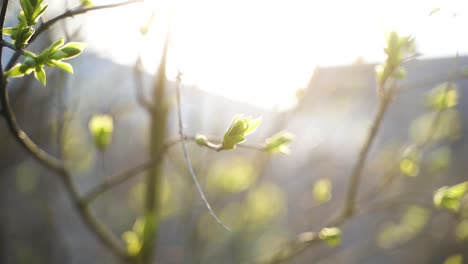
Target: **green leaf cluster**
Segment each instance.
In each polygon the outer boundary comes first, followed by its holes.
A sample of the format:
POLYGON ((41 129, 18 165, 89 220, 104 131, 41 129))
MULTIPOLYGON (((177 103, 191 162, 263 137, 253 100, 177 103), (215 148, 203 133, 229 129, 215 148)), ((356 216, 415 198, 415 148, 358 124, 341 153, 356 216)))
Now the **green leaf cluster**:
POLYGON ((16 48, 21 49, 27 46, 30 39, 35 31, 33 26, 36 25, 40 18, 48 8, 48 5, 43 5, 43 0, 20 0, 20 4, 22 10, 18 16, 18 24, 14 27, 2 29, 3 34, 10 35, 13 42, 16 48))
POLYGON ((339 228, 333 227, 331 228, 323 228, 319 233, 319 239, 320 239, 325 242, 328 246, 333 247, 339 246, 339 245, 341 242, 341 231, 339 228))
POLYGON ((387 249, 391 249, 402 245, 413 239, 424 230, 427 225, 430 218, 430 211, 423 207, 416 205, 410 205, 406 210, 398 222, 388 222, 379 233, 377 237, 377 245, 382 248, 387 249))
POLYGON ((415 45, 414 38, 410 36, 400 36, 396 31, 392 31, 387 35, 385 52, 387 58, 383 64, 376 67, 377 80, 380 86, 383 86, 386 81, 390 78, 402 79, 406 77, 406 73, 404 68, 401 65, 405 57, 408 53, 410 54, 415 52, 415 45))
POLYGON ((89 129, 94 140, 96 147, 100 150, 104 150, 110 143, 112 138, 113 130, 113 120, 111 116, 107 115, 97 115, 92 117, 89 123, 89 129))
POLYGON ((434 204, 436 208, 443 208, 454 212, 458 212, 461 204, 461 200, 468 190, 468 181, 464 182, 451 186, 444 186, 438 189, 435 193, 433 199, 434 204))
POLYGON ((282 153, 286 154, 290 152, 289 146, 290 142, 296 137, 292 134, 287 132, 282 131, 265 140, 265 150, 269 153, 282 153))
POLYGON ((62 61, 71 59, 79 55, 85 47, 85 43, 72 42, 65 44, 63 39, 59 39, 47 48, 41 52, 41 54, 37 55, 31 52, 25 51, 26 58, 23 63, 15 65, 7 74, 10 77, 20 77, 34 72, 35 77, 45 86, 46 84, 46 74, 44 68, 46 66, 59 68, 73 74, 73 67, 69 64, 62 61))
POLYGON ((258 126, 260 125, 261 121, 261 117, 254 119, 251 117, 245 117, 242 115, 236 115, 233 119, 230 126, 225 133, 223 139, 222 144, 223 150, 227 150, 234 149, 236 145, 245 141, 245 136, 255 131, 258 126))

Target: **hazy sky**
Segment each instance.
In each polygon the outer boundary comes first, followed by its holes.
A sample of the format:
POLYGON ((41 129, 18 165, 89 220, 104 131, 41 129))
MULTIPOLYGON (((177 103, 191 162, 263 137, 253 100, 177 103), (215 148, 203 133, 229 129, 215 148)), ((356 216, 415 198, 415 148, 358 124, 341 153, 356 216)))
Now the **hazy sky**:
MULTIPOLYGON (((173 20, 173 37, 170 67, 173 75, 177 67, 184 72, 186 82, 196 84, 201 88, 222 95, 268 107, 287 104, 293 100, 295 90, 306 85, 316 65, 334 65, 351 63, 359 56, 370 62, 382 61, 383 57, 384 32, 396 29, 401 32, 415 35, 420 52, 427 56, 453 56, 457 51, 463 54, 468 52, 468 35, 465 30, 468 23, 468 5, 466 0, 439 1, 433 0, 388 0, 384 1, 370 0, 300 0, 238 0, 234 1, 212 0, 179 0, 173 9, 175 13, 173 20), (441 11, 429 17, 430 11, 439 7, 441 11)), ((134 62, 136 51, 141 50, 150 71, 156 65, 161 49, 162 32, 167 28, 169 4, 163 1, 147 1, 147 3, 89 15, 85 25, 92 26, 88 40, 90 47, 121 63, 130 64, 134 62), (157 12, 151 35, 144 39, 139 36, 138 29, 149 18, 152 7, 157 12)), ((96 4, 114 2, 94 0, 96 4)))

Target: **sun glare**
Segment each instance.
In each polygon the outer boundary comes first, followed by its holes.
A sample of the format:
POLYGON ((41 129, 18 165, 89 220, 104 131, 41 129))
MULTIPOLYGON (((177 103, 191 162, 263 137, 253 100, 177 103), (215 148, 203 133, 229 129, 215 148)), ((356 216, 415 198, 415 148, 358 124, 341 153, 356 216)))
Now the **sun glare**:
MULTIPOLYGON (((172 38, 168 77, 173 79, 178 69, 184 73, 184 82, 197 85, 201 89, 237 100, 249 102, 264 107, 283 107, 293 104, 296 89, 305 87, 317 65, 334 65, 351 63, 359 57, 370 62, 376 62, 383 59, 384 32, 396 29, 403 33, 414 35, 422 53, 429 56, 446 56, 465 51, 468 46, 468 39, 462 35, 462 26, 467 24, 466 5, 463 0, 456 1, 416 0, 412 1, 396 0, 389 1, 361 0, 350 1, 342 0, 311 1, 299 0, 278 1, 272 0, 239 0, 235 1, 207 0, 150 1, 89 16, 87 22, 91 28, 88 34, 90 47, 120 63, 133 64, 137 54, 141 51, 147 71, 153 71, 158 63, 164 37, 170 19, 172 38), (139 28, 148 22, 152 11, 155 16, 151 29, 146 38, 140 35, 139 28), (441 8, 440 13, 428 16, 433 8, 441 8)), ((115 2, 94 0, 96 4, 115 2)))

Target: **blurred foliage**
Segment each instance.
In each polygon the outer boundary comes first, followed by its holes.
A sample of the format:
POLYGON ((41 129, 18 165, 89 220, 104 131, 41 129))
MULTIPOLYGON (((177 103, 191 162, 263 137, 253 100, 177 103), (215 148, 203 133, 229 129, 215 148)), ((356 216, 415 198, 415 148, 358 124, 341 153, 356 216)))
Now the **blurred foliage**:
POLYGON ((93 6, 93 1, 89 0, 80 0, 82 6, 86 7, 90 7, 93 6))
POLYGON ((321 204, 330 201, 332 197, 332 184, 329 180, 324 178, 317 181, 315 183, 313 187, 312 193, 313 193, 314 200, 321 204))
POLYGON ((243 209, 243 216, 249 224, 249 226, 254 228, 265 224, 271 221, 281 213, 285 211, 286 207, 286 197, 280 187, 277 186, 271 183, 266 183, 254 189, 250 190, 243 209))
POLYGON ((450 256, 445 260, 443 264, 463 264, 463 256, 460 254, 455 254, 450 256))
POLYGON ((468 182, 462 182, 464 183, 457 184, 450 187, 448 186, 444 186, 440 188, 435 192, 434 197, 434 204, 436 208, 443 208, 454 212, 458 212, 461 204, 461 200, 467 191, 468 189, 468 182))
POLYGON ((456 238, 461 241, 467 242, 468 240, 468 219, 464 219, 457 224, 455 232, 456 238))
POLYGON ((419 166, 421 154, 415 146, 410 146, 404 151, 403 156, 400 162, 399 166, 400 170, 403 175, 413 177, 418 175, 420 171, 420 166, 419 166))
MULTIPOLYGON (((160 206, 158 217, 162 218, 166 218, 171 216, 177 212, 178 208, 175 202, 174 192, 172 183, 168 181, 165 176, 161 181, 161 185, 160 189, 161 193, 157 199, 159 200, 160 206)), ((144 181, 140 181, 131 188, 128 194, 128 200, 130 208, 140 212, 143 211, 144 204, 145 190, 146 190, 144 181)))
POLYGON ((90 120, 88 126, 91 134, 94 140, 95 145, 100 151, 104 150, 109 145, 111 141, 114 128, 113 124, 113 120, 112 116, 108 115, 94 115, 90 120))
POLYGON ((282 131, 265 140, 266 150, 269 153, 282 153, 287 154, 290 152, 289 145, 292 140, 294 140, 294 135, 290 133, 282 131))
POLYGON ((445 146, 442 146, 433 151, 428 154, 427 161, 427 168, 429 173, 436 174, 440 173, 446 170, 450 167, 452 160, 452 152, 450 148, 445 146))
POLYGON ((215 192, 222 192, 235 193, 245 191, 256 182, 258 175, 257 169, 254 167, 254 163, 252 161, 240 156, 236 156, 228 159, 221 159, 217 160, 209 167, 207 175, 207 182, 208 190, 215 192))
POLYGON ((139 253, 142 247, 142 241, 144 229, 145 224, 143 219, 137 219, 135 222, 131 231, 127 231, 122 234, 122 238, 125 242, 127 246, 127 251, 128 251, 130 255, 135 256, 139 253))
POLYGON ((73 120, 74 121, 69 122, 62 132, 62 156, 68 168, 72 170, 82 172, 89 171, 94 164, 96 160, 96 153, 92 149, 88 142, 88 138, 85 132, 83 127, 77 121, 73 120))
POLYGON ((460 114, 457 110, 453 109, 444 110, 442 113, 436 113, 432 112, 421 115, 421 116, 413 121, 410 127, 410 132, 413 142, 420 144, 426 141, 430 137, 433 142, 444 140, 456 140, 460 137, 461 133, 461 123, 460 114), (433 123, 438 114, 439 115, 437 124, 435 128, 433 127, 433 123))
POLYGON ((319 238, 324 241, 325 241, 326 244, 331 247, 335 247, 339 245, 341 242, 341 230, 338 228, 323 228, 319 233, 319 238))
POLYGON ((428 107, 433 110, 443 110, 455 107, 458 103, 459 97, 458 93, 457 88, 452 82, 446 82, 432 89, 428 94, 426 98, 428 107))
POLYGON ((424 228, 429 220, 430 212, 426 209, 416 205, 414 205, 409 207, 401 217, 400 221, 398 223, 390 222, 386 223, 377 236, 377 245, 382 248, 386 249, 390 249, 396 247, 405 243, 409 241, 418 235, 424 228))

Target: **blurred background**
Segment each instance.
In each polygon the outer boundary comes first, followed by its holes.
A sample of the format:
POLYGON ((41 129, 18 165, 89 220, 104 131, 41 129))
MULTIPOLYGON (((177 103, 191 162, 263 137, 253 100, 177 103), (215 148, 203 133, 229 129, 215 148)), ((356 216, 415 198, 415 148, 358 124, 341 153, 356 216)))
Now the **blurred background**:
MULTIPOLYGON (((468 208, 465 198, 459 214, 433 208, 433 194, 440 187, 466 181, 468 147, 466 137, 468 102, 465 98, 468 72, 468 38, 465 33, 468 17, 468 6, 462 1, 243 1, 148 1, 114 9, 96 11, 63 20, 35 42, 29 49, 38 52, 58 38, 87 42, 85 53, 71 61, 75 72, 73 76, 54 69, 48 71, 48 85, 44 88, 31 76, 12 81, 10 89, 12 104, 22 128, 43 148, 66 162, 81 193, 85 193, 109 176, 137 165, 148 159, 149 115, 138 103, 135 64, 139 55, 143 61, 145 92, 150 96, 154 72, 159 62, 165 31, 171 23, 172 35, 167 77, 173 97, 177 71, 183 71, 182 102, 185 133, 191 136, 200 133, 220 139, 236 113, 264 118, 256 132, 248 136, 247 144, 259 144, 276 132, 286 130, 296 135, 288 155, 275 155, 241 148, 219 153, 192 143, 188 145, 194 167, 213 209, 234 232, 227 232, 211 218, 195 189, 182 156, 180 145, 171 146, 164 159, 162 220, 156 253, 156 263, 251 263, 271 253, 303 232, 317 231, 342 208, 351 172, 377 107, 375 65, 384 60, 385 34, 393 30, 414 36, 421 56, 405 64, 407 76, 400 84, 398 95, 391 105, 367 161, 358 197, 359 213, 341 225, 343 234, 340 246, 314 245, 286 263, 442 263, 453 254, 463 254, 467 260, 468 208), (113 141, 105 151, 98 150, 88 129, 89 119, 98 114, 111 115, 114 121, 113 141), (430 107, 434 94, 446 82, 454 85, 456 94, 453 106, 439 113, 430 107), (402 165, 402 158, 422 143, 428 133, 434 133, 433 141, 418 150, 417 157, 402 165), (142 36, 139 28, 151 22, 148 34, 142 36), (435 128, 432 120, 440 114, 435 128)), ((0 127, 0 263, 119 263, 83 224, 57 176, 38 164, 18 146, 2 121, 0 127)), ((119 236, 130 229, 143 214, 144 172, 99 197, 92 205, 92 212, 119 236)), ((45 21, 79 5, 79 1, 49 0, 45 21)), ((169 119, 169 135, 178 136, 175 96, 169 119)), ((6 26, 14 26, 20 5, 12 1, 6 26)), ((94 0, 95 5, 118 2, 94 0)), ((4 64, 12 52, 5 49, 4 64)))

